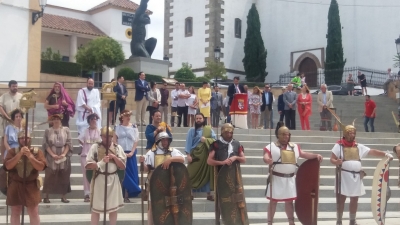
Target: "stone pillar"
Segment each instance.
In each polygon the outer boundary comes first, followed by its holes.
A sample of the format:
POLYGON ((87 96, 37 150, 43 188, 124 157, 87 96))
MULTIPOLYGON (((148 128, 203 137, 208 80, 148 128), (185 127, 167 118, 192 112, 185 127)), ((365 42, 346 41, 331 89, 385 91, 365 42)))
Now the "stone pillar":
POLYGON ((70 52, 69 61, 72 62, 76 62, 75 55, 76 57, 77 51, 77 36, 75 35, 71 35, 70 38, 70 52))

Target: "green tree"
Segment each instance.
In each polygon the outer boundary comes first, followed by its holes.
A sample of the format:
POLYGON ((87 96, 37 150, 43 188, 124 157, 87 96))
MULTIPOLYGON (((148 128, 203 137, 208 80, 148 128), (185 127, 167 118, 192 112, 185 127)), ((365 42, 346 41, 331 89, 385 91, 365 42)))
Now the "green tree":
POLYGON ((336 0, 331 0, 331 2, 328 14, 328 31, 326 36, 327 38, 326 56, 325 67, 325 81, 327 85, 337 85, 341 84, 343 73, 343 71, 346 61, 344 57, 342 42, 342 28, 340 20, 339 9, 338 4, 336 0))
POLYGON ((61 61, 61 55, 59 51, 55 52, 54 53, 51 47, 48 47, 45 51, 41 53, 41 58, 42 60, 46 60, 61 61))
POLYGON ((254 3, 252 5, 247 17, 247 28, 244 49, 245 56, 242 61, 243 63, 247 81, 260 82, 264 82, 266 77, 268 73, 265 71, 267 66, 266 62, 267 54, 261 34, 261 25, 258 11, 254 3))
POLYGON ((81 64, 83 69, 89 71, 104 72, 108 68, 113 68, 123 63, 125 59, 124 53, 121 45, 115 40, 111 38, 107 37, 100 37, 93 40, 88 43, 87 46, 80 48, 77 53, 76 58, 77 62, 81 64))
POLYGON ((131 81, 136 80, 134 79, 138 76, 135 76, 135 74, 134 70, 128 67, 123 67, 125 68, 120 69, 118 73, 118 76, 123 76, 125 80, 129 80, 131 81))
POLYGON ((395 63, 393 66, 396 68, 400 66, 400 55, 395 55, 393 59, 393 60, 395 63))
POLYGON ((209 79, 213 79, 217 78, 219 80, 225 80, 226 78, 225 73, 226 75, 226 69, 223 63, 221 62, 217 62, 212 60, 206 62, 206 70, 210 73, 208 73, 204 76, 209 79))
POLYGON ((191 68, 191 64, 190 66, 189 63, 182 63, 182 68, 179 69, 176 73, 174 77, 174 78, 178 78, 190 80, 194 80, 196 79, 196 75, 193 72, 191 68))

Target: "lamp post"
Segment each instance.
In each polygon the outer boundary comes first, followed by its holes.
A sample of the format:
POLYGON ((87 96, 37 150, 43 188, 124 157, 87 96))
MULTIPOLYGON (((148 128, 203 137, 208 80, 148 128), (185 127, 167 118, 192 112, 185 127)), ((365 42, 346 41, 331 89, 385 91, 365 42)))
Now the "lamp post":
POLYGON ((399 38, 398 37, 395 41, 398 57, 399 61, 398 64, 399 62, 399 68, 398 77, 400 74, 400 35, 399 38))
POLYGON ((170 78, 169 71, 169 57, 166 55, 164 55, 163 59, 164 61, 168 61, 168 72, 167 77, 170 78))
MULTIPOLYGON (((219 46, 217 46, 214 50, 214 55, 217 65, 219 65, 220 60, 220 56, 221 50, 219 46)), ((217 73, 215 73, 215 81, 214 81, 215 83, 214 88, 215 86, 216 84, 218 87, 217 78, 218 80, 217 73)))
POLYGON ((43 17, 44 9, 45 8, 47 4, 47 0, 39 0, 39 4, 41 8, 41 11, 37 12, 32 12, 32 25, 34 25, 39 19, 39 18, 43 17))

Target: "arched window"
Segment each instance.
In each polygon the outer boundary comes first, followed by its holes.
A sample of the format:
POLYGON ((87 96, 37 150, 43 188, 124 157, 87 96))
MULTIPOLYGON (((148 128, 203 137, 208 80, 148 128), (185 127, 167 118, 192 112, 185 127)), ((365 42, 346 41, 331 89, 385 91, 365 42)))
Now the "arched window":
POLYGON ((235 37, 237 38, 241 38, 242 28, 241 30, 242 26, 242 21, 238 18, 236 18, 235 21, 235 37))
POLYGON ((188 37, 193 36, 193 18, 191 17, 189 17, 185 19, 185 37, 188 37))

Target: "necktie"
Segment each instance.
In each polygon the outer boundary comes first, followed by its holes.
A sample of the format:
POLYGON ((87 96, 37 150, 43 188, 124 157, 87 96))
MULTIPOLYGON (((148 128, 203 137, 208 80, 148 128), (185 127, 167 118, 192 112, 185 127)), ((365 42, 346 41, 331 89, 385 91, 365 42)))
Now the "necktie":
POLYGON ((240 90, 238 85, 236 85, 236 92, 239 93, 240 93, 240 90))

